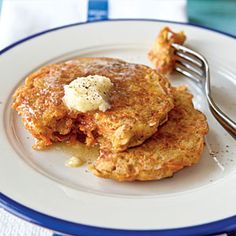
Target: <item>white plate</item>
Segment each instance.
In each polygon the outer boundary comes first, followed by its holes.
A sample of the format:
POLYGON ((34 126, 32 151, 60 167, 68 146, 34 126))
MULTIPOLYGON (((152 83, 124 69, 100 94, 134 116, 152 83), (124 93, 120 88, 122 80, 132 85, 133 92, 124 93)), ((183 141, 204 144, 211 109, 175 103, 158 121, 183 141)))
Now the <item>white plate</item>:
POLYGON ((0 161, 0 202, 8 211, 33 222, 65 233, 95 235, 116 235, 121 229, 124 235, 152 233, 183 235, 206 233, 213 233, 236 228, 235 218, 236 212, 236 147, 235 142, 217 122, 210 113, 207 107, 203 93, 192 81, 177 75, 172 76, 173 84, 187 84, 194 97, 195 106, 207 115, 210 131, 206 138, 206 145, 200 163, 190 168, 186 168, 171 178, 160 181, 125 183, 120 183, 95 177, 83 167, 76 169, 67 168, 64 164, 66 157, 64 153, 54 150, 36 152, 31 147, 33 140, 23 127, 22 123, 16 113, 10 109, 12 93, 23 80, 25 76, 44 64, 61 61, 76 56, 100 56, 117 57, 130 62, 149 64, 147 53, 161 27, 168 25, 176 31, 184 30, 188 38, 186 43, 199 52, 206 56, 210 64, 213 94, 216 102, 231 118, 236 119, 236 77, 235 62, 236 40, 231 37, 205 29, 193 26, 175 23, 139 20, 118 20, 72 25, 48 31, 26 39, 2 51, 0 58, 0 103, 1 124, 0 141, 1 148, 0 161))

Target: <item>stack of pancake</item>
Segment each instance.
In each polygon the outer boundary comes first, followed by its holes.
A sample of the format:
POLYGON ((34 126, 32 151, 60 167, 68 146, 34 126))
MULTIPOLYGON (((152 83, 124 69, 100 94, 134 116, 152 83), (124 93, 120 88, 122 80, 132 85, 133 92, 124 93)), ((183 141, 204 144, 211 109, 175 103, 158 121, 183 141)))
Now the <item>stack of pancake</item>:
POLYGON ((43 149, 57 142, 67 142, 72 143, 81 142, 89 146, 97 145, 100 150, 100 155, 96 161, 88 167, 95 175, 120 181, 149 180, 159 179, 171 176, 177 171, 198 162, 204 147, 204 136, 207 132, 208 128, 205 116, 194 108, 192 102, 192 96, 185 87, 172 87, 167 79, 155 70, 144 65, 128 63, 119 59, 107 58, 78 58, 61 63, 44 66, 26 78, 25 84, 17 89, 13 97, 14 101, 12 106, 22 118, 23 124, 36 139, 34 149, 43 149), (64 87, 76 78, 89 76, 90 75, 100 75, 108 77, 114 85, 108 97, 111 108, 104 112, 97 110, 82 112, 68 109, 63 101, 64 87))

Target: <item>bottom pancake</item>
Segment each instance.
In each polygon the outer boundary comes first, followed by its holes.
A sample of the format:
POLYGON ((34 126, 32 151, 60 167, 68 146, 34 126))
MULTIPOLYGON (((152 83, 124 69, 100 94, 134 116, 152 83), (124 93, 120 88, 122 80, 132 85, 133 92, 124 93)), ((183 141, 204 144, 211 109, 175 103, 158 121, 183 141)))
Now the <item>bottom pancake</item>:
POLYGON ((157 133, 147 140, 141 145, 137 147, 131 148, 123 152, 117 153, 112 153, 106 150, 102 150, 99 158, 90 166, 90 170, 99 177, 108 178, 120 181, 131 181, 138 180, 143 181, 152 180, 156 180, 171 176, 176 172, 187 166, 190 166, 198 162, 202 153, 204 145, 204 136, 208 131, 208 127, 206 117, 201 112, 194 109, 192 101, 192 95, 186 91, 186 88, 179 87, 173 89, 174 102, 175 106, 169 113, 167 122, 160 127, 157 133))

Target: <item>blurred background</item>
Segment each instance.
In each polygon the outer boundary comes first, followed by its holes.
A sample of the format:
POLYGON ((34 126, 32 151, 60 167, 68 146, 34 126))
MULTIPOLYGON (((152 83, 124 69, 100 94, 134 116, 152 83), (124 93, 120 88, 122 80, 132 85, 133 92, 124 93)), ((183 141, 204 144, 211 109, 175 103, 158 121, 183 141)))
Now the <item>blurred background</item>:
POLYGON ((140 18, 157 19, 191 23, 213 28, 236 36, 236 0, 0 0, 0 49, 18 40, 27 36, 47 29, 77 22, 84 22, 88 20, 101 19, 130 18, 140 18))
MULTIPOLYGON (((23 38, 41 31, 68 24, 97 20, 115 19, 124 18, 141 18, 174 21, 186 23, 196 24, 218 30, 236 37, 236 0, 0 0, 0 50, 17 41, 23 38)), ((33 236, 48 236, 54 234, 51 231, 32 225, 17 218, 5 212, 0 207, 0 236, 16 235, 33 236)))

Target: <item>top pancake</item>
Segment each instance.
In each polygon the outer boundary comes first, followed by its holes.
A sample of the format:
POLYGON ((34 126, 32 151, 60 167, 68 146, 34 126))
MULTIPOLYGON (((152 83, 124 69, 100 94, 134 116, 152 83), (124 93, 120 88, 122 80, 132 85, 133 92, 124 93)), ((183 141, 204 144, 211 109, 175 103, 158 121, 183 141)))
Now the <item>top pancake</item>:
POLYGON ((42 149, 54 142, 67 141, 72 141, 77 139, 90 145, 99 144, 102 149, 108 149, 114 152, 122 151, 130 147, 138 145, 142 143, 153 134, 157 131, 159 125, 166 120, 168 112, 173 108, 173 99, 170 93, 169 84, 166 79, 150 68, 143 65, 127 63, 121 60, 108 58, 79 58, 62 63, 49 65, 41 68, 27 77, 24 85, 17 89, 13 97, 14 99, 13 108, 17 110, 25 126, 37 140, 33 148, 42 149), (69 83, 78 77, 84 77, 89 75, 100 75, 108 77, 114 85, 110 93, 110 102, 111 108, 105 112, 102 112, 97 110, 83 113, 73 110, 69 110, 64 104, 62 100, 64 93, 63 86, 69 83))

